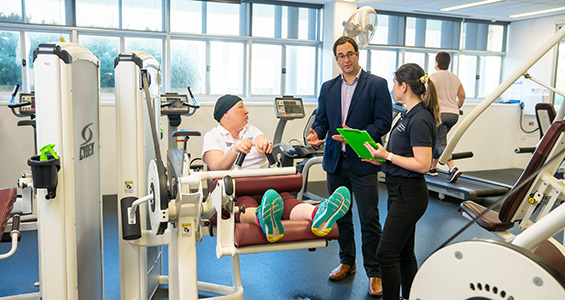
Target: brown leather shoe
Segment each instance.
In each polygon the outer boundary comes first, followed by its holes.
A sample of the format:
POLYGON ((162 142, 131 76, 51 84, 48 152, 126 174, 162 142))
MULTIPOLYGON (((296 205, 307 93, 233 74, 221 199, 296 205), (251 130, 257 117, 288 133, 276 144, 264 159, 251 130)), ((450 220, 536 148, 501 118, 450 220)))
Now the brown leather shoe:
POLYGON ((341 264, 330 273, 329 278, 332 280, 340 280, 344 278, 348 275, 356 272, 356 266, 354 265, 341 264))
POLYGON ((372 277, 370 278, 369 279, 369 284, 368 293, 373 296, 381 296, 383 292, 382 291, 382 283, 381 278, 376 277, 372 277))

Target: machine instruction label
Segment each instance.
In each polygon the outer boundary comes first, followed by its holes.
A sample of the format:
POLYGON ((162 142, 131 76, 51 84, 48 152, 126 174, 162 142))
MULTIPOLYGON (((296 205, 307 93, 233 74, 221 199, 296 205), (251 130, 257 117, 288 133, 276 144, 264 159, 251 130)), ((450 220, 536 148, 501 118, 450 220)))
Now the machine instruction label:
POLYGON ((133 181, 125 181, 124 184, 124 192, 127 193, 133 193, 134 189, 134 186, 133 181))
POLYGON ((182 236, 185 237, 191 237, 192 235, 191 227, 191 223, 182 223, 182 236))

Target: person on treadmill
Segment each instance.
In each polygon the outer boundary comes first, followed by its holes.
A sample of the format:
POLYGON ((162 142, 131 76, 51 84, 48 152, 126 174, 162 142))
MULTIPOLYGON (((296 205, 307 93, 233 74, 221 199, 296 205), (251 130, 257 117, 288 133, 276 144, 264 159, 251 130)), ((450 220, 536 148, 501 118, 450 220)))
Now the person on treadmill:
MULTIPOLYGON (((447 143, 447 135, 451 128, 457 123, 459 115, 459 111, 465 101, 466 95, 462 84, 459 78, 454 74, 448 70, 451 58, 449 53, 445 52, 441 52, 436 55, 436 62, 435 67, 436 71, 428 76, 432 79, 436 86, 440 108, 441 122, 438 126, 437 137, 433 154, 432 166, 427 175, 438 176, 437 168, 438 160, 445 150, 447 143)), ((449 169, 449 177, 447 181, 451 183, 455 182, 463 172, 456 165, 450 158, 447 162, 449 169)))

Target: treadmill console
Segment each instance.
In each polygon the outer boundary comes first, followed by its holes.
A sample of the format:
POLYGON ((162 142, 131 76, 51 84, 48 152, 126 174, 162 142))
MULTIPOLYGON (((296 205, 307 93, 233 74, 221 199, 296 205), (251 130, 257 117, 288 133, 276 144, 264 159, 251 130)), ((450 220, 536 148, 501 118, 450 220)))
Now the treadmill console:
POLYGON ((284 119, 288 120, 300 118, 304 118, 305 116, 303 102, 301 98, 295 98, 292 96, 284 96, 275 98, 275 109, 276 117, 280 119, 284 119))
POLYGON ((189 97, 185 94, 171 93, 161 94, 161 115, 168 115, 172 114, 179 115, 183 115, 189 113, 190 107, 184 104, 189 102, 189 97))
POLYGON ((18 107, 20 115, 25 116, 33 116, 35 113, 35 97, 34 93, 20 93, 19 96, 19 103, 22 104, 27 104, 22 106, 18 107))

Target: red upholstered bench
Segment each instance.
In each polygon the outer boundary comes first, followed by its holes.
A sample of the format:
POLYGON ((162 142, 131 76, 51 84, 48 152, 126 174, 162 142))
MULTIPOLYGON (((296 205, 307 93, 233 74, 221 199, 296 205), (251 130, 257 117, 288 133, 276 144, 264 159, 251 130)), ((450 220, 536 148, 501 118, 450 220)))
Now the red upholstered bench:
POLYGON ((9 233, 4 234, 4 230, 10 217, 10 214, 13 208, 13 206, 17 196, 17 192, 16 188, 5 188, 0 190, 0 237, 2 241, 8 240, 7 241, 11 240, 9 233))
MULTIPOLYGON (((340 234, 336 223, 330 233, 324 237, 320 237, 313 234, 311 230, 311 221, 307 220, 281 220, 285 231, 284 237, 276 243, 271 243, 266 239, 265 235, 260 227, 254 224, 244 223, 235 223, 234 241, 235 247, 241 247, 265 244, 276 244, 288 242, 293 242, 316 239, 329 240, 337 239, 340 234)), ((268 189, 272 189, 278 192, 297 192, 301 190, 302 184, 302 174, 293 174, 289 175, 283 175, 252 177, 244 177, 234 178, 235 184, 235 196, 249 195, 262 196, 268 189)), ((214 216, 211 220, 213 226, 215 223, 214 216)))

